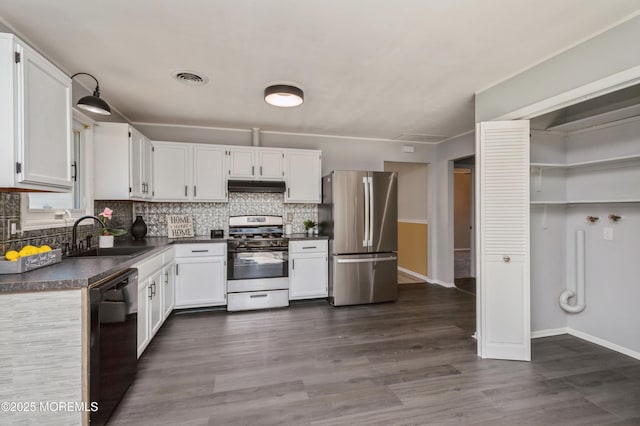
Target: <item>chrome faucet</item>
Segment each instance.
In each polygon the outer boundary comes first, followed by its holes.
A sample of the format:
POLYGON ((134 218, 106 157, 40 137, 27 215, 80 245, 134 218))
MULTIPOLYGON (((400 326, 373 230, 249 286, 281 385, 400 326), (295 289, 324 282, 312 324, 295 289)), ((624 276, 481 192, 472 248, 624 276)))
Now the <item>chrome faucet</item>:
POLYGON ((77 228, 80 222, 84 220, 85 219, 93 219, 99 223, 101 227, 104 227, 104 224, 100 218, 96 216, 91 215, 87 215, 79 218, 74 222, 72 232, 72 240, 71 251, 75 251, 78 249, 77 242, 77 228))

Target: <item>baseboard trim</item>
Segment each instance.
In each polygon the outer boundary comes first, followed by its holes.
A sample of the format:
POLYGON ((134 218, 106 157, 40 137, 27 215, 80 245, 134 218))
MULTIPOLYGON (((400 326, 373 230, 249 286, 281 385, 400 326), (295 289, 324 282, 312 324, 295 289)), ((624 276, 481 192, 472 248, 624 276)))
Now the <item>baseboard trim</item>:
POLYGON ((640 353, 611 342, 571 328, 567 328, 568 334, 607 348, 631 357, 640 360, 640 353))
POLYGON ((432 284, 436 284, 447 288, 451 288, 455 287, 455 284, 453 283, 449 283, 439 280, 428 278, 427 277, 427 282, 432 284))
POLYGON ((428 281, 428 277, 426 277, 426 276, 410 270, 402 267, 398 267, 397 270, 413 277, 426 281, 428 281))
POLYGON ((563 328, 549 329, 540 330, 532 331, 531 334, 531 338, 533 339, 547 337, 555 336, 564 334, 568 334, 568 328, 564 327, 563 328))
POLYGON ((562 328, 531 331, 531 337, 533 339, 547 337, 565 334, 568 334, 581 339, 626 355, 636 359, 640 360, 640 353, 614 343, 568 327, 562 328))

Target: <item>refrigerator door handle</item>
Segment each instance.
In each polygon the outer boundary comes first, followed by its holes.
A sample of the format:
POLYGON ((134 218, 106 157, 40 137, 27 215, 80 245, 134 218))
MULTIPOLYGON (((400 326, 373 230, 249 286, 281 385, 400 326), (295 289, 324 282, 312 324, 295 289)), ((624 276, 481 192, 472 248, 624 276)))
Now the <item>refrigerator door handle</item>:
POLYGON ((374 262, 393 261, 397 260, 397 257, 381 257, 377 258, 368 258, 346 259, 336 259, 336 263, 342 264, 351 263, 370 263, 374 262))
POLYGON ((373 177, 368 177, 369 193, 369 229, 368 236, 369 234, 368 242, 368 246, 371 247, 373 246, 374 219, 374 200, 373 181, 373 177))
POLYGON ((370 237, 369 233, 370 229, 370 222, 369 224, 370 216, 370 195, 369 188, 370 190, 369 181, 369 177, 363 177, 364 193, 364 239, 362 244, 364 248, 369 246, 369 241, 370 237))

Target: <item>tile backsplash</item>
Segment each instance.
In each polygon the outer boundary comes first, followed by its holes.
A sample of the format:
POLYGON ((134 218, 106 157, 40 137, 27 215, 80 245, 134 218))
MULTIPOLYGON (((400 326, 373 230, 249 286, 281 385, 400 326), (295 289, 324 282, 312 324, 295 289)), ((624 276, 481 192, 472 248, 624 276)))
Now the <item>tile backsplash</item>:
POLYGON ((193 217, 195 235, 210 235, 210 229, 223 229, 226 237, 228 233, 228 216, 249 215, 269 215, 282 216, 286 220, 287 214, 291 213, 293 217, 293 232, 304 232, 303 222, 307 219, 317 221, 318 210, 316 204, 284 204, 284 194, 278 193, 230 193, 228 203, 207 203, 175 202, 161 203, 139 202, 133 203, 133 217, 138 215, 142 216, 148 228, 148 236, 167 236, 166 214, 185 214, 193 217))
MULTIPOLYGON (((307 219, 317 221, 318 209, 316 204, 284 204, 284 193, 230 193, 228 203, 154 202, 139 202, 104 200, 96 200, 94 204, 94 215, 100 214, 106 206, 114 211, 109 227, 129 230, 136 215, 141 215, 148 227, 148 236, 167 236, 166 214, 185 214, 192 215, 196 235, 210 235, 210 229, 223 229, 226 237, 228 233, 228 216, 249 215, 272 215, 281 216, 286 220, 288 212, 293 216, 293 233, 304 232, 303 222, 307 219)), ((11 237, 8 224, 9 220, 17 221, 17 228, 21 230, 20 217, 20 193, 0 192, 0 256, 9 250, 18 249, 27 244, 38 245, 47 244, 54 248, 61 248, 64 243, 71 240, 72 226, 26 231, 11 237)), ((96 237, 101 234, 98 225, 79 227, 78 240, 84 239, 90 234, 96 237)))
MULTIPOLYGON (((0 255, 4 255, 8 250, 17 250, 28 244, 38 246, 46 244, 54 248, 62 248, 64 243, 71 241, 72 231, 72 225, 59 227, 25 231, 15 235, 10 235, 9 221, 15 221, 17 229, 22 229, 20 205, 21 201, 21 193, 11 192, 0 192, 0 255)), ((121 210, 121 216, 115 217, 110 227, 128 229, 131 225, 131 202, 119 202, 123 205, 108 205, 117 212, 121 210)), ((88 234, 97 237, 100 233, 100 227, 97 225, 83 226, 78 229, 78 240, 84 240, 88 234)), ((97 239, 93 238, 94 244, 97 239)))

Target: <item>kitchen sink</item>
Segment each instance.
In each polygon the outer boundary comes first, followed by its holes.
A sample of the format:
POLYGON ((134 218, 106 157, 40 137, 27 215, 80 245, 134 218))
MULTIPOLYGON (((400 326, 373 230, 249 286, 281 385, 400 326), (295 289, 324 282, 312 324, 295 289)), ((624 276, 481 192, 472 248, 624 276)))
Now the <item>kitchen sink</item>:
POLYGON ((137 255, 152 249, 152 247, 115 247, 111 248, 94 248, 87 250, 73 253, 66 256, 72 258, 81 257, 99 257, 120 256, 124 256, 137 255))

